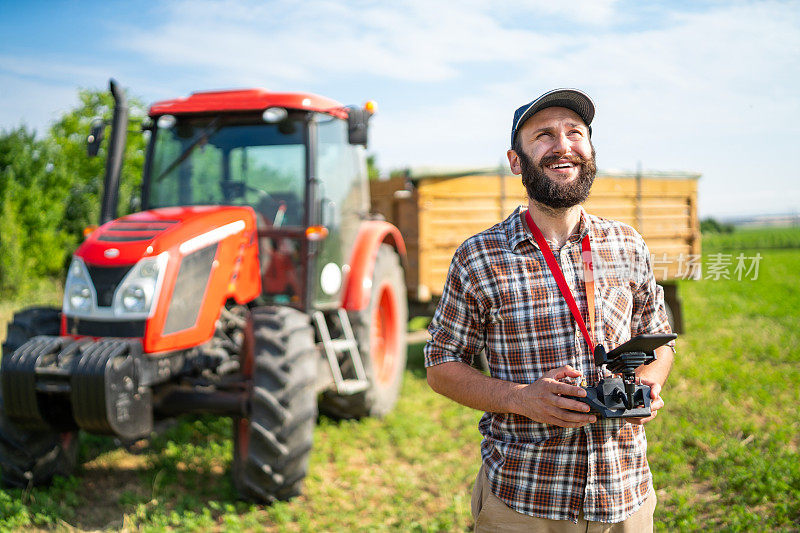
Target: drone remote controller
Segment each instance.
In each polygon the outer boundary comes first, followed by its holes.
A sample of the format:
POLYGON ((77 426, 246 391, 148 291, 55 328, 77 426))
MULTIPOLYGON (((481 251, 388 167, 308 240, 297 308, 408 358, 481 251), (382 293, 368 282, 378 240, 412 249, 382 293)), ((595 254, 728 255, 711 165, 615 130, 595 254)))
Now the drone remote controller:
POLYGON ((649 364, 656 360, 655 349, 676 338, 676 334, 644 334, 633 338, 609 352, 601 345, 595 346, 594 357, 596 366, 605 365, 610 372, 621 376, 601 379, 596 385, 589 387, 582 387, 587 393, 586 397, 574 397, 579 401, 589 405, 591 413, 604 418, 642 418, 650 416, 650 386, 636 383, 635 371, 639 366, 649 364))

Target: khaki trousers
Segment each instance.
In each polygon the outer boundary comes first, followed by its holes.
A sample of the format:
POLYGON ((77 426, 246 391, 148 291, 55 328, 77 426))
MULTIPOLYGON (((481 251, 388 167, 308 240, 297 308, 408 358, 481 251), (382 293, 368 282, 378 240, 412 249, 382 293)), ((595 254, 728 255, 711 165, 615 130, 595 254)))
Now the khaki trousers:
POLYGON ((580 513, 577 525, 569 520, 554 520, 535 517, 520 513, 512 509, 492 493, 483 464, 478 473, 472 495, 472 513, 475 524, 474 531, 478 533, 488 532, 535 532, 558 533, 564 532, 575 533, 653 533, 653 514, 658 500, 651 486, 650 492, 640 508, 623 522, 613 524, 583 520, 583 513, 580 513))

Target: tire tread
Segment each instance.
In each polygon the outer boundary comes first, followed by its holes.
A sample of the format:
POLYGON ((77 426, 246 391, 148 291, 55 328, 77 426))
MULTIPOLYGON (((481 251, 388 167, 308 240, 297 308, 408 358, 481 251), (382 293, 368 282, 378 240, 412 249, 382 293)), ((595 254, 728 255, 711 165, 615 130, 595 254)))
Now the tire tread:
MULTIPOLYGON (((302 482, 307 472, 317 414, 315 385, 318 354, 314 347, 313 329, 307 315, 291 308, 274 307, 254 308, 251 312, 254 335, 254 370, 249 423, 249 441, 246 458, 240 450, 237 431, 234 449, 234 483, 244 498, 264 503, 288 499, 300 493, 302 482)), ((233 424, 236 430, 239 419, 233 424)))

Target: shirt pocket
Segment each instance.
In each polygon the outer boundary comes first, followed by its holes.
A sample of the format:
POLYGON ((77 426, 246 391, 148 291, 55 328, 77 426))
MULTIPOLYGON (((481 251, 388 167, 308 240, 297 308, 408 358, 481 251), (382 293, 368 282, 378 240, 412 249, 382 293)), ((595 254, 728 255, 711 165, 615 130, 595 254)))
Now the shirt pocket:
POLYGON ((485 314, 485 326, 487 354, 493 376, 520 383, 527 383, 539 376, 534 360, 538 347, 536 332, 543 329, 543 320, 547 319, 548 299, 548 291, 536 276, 535 267, 527 260, 517 260, 505 264, 497 268, 493 279, 491 303, 485 314))
POLYGON ((497 326, 503 328, 517 328, 527 323, 532 323, 534 315, 542 306, 542 300, 546 300, 547 292, 536 277, 536 263, 523 257, 497 265, 492 265, 493 276, 491 304, 487 318, 487 329, 497 326))
POLYGON ((603 320, 604 340, 605 347, 610 350, 630 339, 631 333, 631 318, 633 310, 633 294, 629 284, 618 280, 612 279, 600 285, 599 290, 601 300, 600 305, 603 320))

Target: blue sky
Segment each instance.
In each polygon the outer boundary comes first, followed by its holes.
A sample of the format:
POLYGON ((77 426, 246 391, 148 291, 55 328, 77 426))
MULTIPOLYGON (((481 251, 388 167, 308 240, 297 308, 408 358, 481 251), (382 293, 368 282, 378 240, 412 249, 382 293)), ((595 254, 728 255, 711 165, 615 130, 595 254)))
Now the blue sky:
POLYGON ((25 124, 42 132, 60 113, 75 105, 78 87, 104 88, 112 75, 133 95, 147 102, 186 95, 195 90, 256 86, 275 90, 316 92, 352 105, 375 99, 380 109, 374 120, 370 147, 382 169, 427 165, 489 166, 504 161, 513 109, 554 87, 580 87, 592 96, 597 106, 593 137, 600 169, 634 170, 640 160, 645 169, 700 172, 700 215, 728 216, 796 211, 800 203, 800 176, 793 160, 800 134, 800 2, 778 1, 749 2, 739 1, 653 2, 593 0, 564 1, 518 0, 513 2, 416 0, 387 2, 325 0, 216 2, 207 0, 148 2, 87 1, 15 2, 0 0, 0 130, 25 124))

